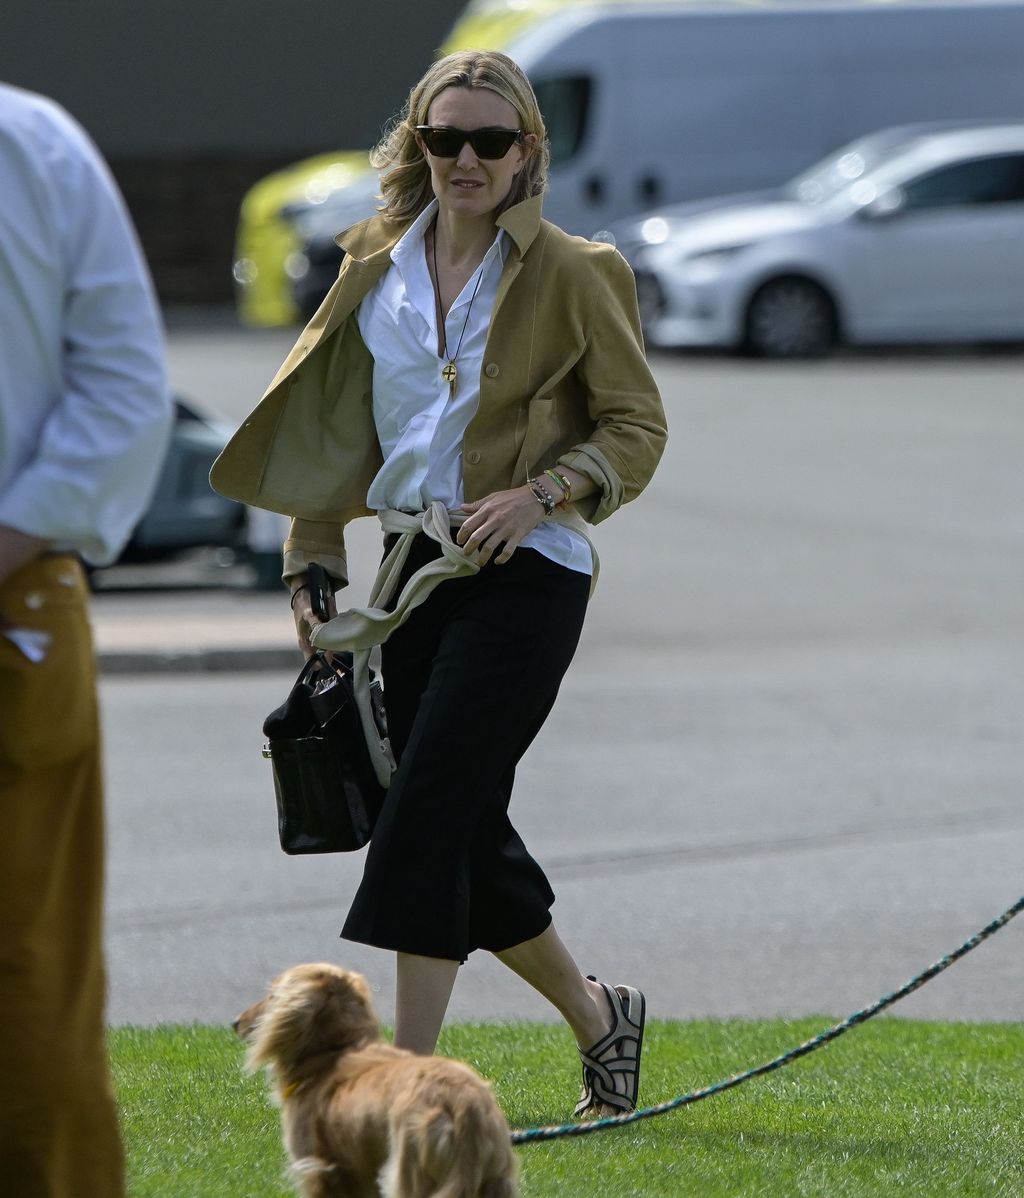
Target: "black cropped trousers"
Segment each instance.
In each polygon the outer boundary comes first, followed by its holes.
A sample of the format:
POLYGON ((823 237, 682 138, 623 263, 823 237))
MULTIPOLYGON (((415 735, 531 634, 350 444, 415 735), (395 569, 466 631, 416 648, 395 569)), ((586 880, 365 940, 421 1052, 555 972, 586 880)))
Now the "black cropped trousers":
MULTIPOLYGON (((477 947, 499 952, 541 934, 549 924, 554 895, 542 869, 531 856, 507 816, 516 766, 547 717, 580 638, 591 578, 555 563, 533 550, 519 548, 504 565, 488 564, 475 576, 442 582, 382 647, 382 666, 389 733, 398 764, 369 847, 363 876, 341 934, 344 938, 395 951, 462 961, 477 947)), ((441 551, 422 533, 415 539, 405 573, 406 577, 441 551)), ((553 791, 570 784, 561 778, 552 780, 553 791)))

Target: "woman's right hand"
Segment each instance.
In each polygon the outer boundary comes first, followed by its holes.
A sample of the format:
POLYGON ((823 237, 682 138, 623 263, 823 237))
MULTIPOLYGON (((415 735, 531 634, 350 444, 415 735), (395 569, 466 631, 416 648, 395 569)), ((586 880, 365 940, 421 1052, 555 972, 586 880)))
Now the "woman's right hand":
POLYGON ((298 644, 306 660, 316 652, 309 639, 312 629, 322 623, 312 611, 310 590, 308 585, 305 581, 300 579, 299 584, 292 589, 291 605, 295 621, 298 644))

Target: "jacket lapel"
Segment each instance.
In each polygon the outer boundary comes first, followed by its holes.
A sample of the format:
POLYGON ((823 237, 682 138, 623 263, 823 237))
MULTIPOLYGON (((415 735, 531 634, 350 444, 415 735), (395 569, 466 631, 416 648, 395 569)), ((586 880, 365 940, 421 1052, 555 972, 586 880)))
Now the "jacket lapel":
POLYGON ((507 259, 497 292, 491 322, 491 327, 513 282, 522 269, 524 256, 534 241, 540 228, 542 205, 542 196, 535 196, 508 209, 496 220, 496 225, 507 232, 512 240, 514 249, 507 259))
POLYGON ((346 255, 346 265, 328 298, 321 309, 325 314, 323 328, 317 339, 317 343, 331 334, 358 306, 391 265, 391 251, 406 231, 410 222, 399 224, 385 223, 378 217, 373 217, 346 230, 334 239, 346 255))
MULTIPOLYGON (((265 394, 269 394, 292 374, 356 309, 371 289, 383 276, 391 264, 391 251, 412 222, 397 224, 383 221, 379 216, 370 218, 341 233, 334 240, 347 253, 342 271, 316 314, 307 326, 265 394)), ((522 268, 522 258, 536 237, 541 225, 542 197, 536 196, 514 205, 499 216, 496 222, 498 227, 506 230, 513 242, 514 250, 507 260, 499 286, 494 311, 496 315, 514 280, 522 268)))
POLYGON ((332 289, 332 303, 326 301, 322 310, 325 314, 323 328, 316 336, 310 350, 333 333, 356 309, 368 293, 387 271, 390 263, 390 245, 378 251, 368 259, 349 259, 344 273, 335 284, 336 292, 332 289))

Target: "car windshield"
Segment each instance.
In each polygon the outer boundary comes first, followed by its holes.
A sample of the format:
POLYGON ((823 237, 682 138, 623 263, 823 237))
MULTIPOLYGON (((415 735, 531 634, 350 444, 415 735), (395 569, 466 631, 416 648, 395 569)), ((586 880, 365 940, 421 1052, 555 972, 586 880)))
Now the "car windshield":
POLYGON ((909 139, 906 131, 893 129, 863 137, 847 144, 786 184, 783 190, 787 198, 802 203, 813 205, 826 203, 877 167, 891 156, 893 149, 907 143, 909 139))

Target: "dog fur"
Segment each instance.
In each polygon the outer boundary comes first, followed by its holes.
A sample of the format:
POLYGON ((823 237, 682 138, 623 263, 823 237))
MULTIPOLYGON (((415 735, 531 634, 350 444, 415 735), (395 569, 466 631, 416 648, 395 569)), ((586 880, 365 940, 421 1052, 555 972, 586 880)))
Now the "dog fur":
POLYGON ((518 1198, 517 1163, 511 1145, 508 1125, 487 1082, 465 1065, 445 1058, 420 1056, 381 1042, 367 982, 362 976, 328 963, 294 966, 275 979, 267 996, 241 1014, 233 1026, 249 1046, 245 1064, 249 1072, 267 1066, 282 1113, 284 1139, 299 1189, 308 1198, 518 1198))

